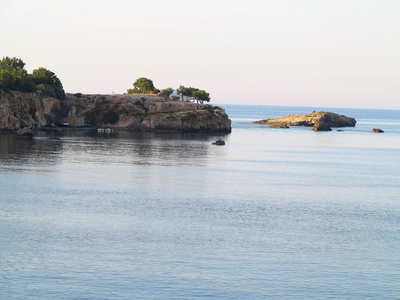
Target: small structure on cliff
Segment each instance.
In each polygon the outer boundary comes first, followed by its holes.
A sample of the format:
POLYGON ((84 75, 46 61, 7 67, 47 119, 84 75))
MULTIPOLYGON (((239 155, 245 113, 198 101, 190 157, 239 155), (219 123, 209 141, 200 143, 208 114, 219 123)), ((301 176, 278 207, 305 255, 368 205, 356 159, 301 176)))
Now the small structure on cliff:
POLYGON ((289 126, 300 126, 313 127, 313 130, 318 131, 329 131, 332 129, 329 127, 354 127, 357 122, 354 118, 352 118, 330 112, 313 112, 309 114, 293 114, 283 117, 272 119, 268 119, 252 122, 252 124, 272 125, 276 127, 285 128, 284 125, 289 126))

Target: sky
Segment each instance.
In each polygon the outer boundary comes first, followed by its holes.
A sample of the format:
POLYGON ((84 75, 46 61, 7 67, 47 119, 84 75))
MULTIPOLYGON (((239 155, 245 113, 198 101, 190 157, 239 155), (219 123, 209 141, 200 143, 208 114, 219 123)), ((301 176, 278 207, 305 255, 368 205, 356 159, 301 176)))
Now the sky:
POLYGON ((229 0, 184 1, 180 0, 112 0, 0 0, 0 58, 5 56, 22 58, 29 73, 40 66, 52 71, 60 78, 66 92, 77 93, 121 94, 131 87, 138 77, 148 77, 158 89, 183 85, 203 89, 210 93, 212 103, 233 104, 400 109, 400 0, 229 0))

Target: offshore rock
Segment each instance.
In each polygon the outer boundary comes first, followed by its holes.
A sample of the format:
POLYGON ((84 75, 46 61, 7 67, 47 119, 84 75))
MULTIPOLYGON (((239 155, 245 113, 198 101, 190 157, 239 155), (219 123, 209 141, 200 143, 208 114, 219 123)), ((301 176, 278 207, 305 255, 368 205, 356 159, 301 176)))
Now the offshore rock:
POLYGON ((225 145, 225 141, 221 140, 217 140, 217 141, 212 143, 213 145, 217 145, 222 146, 220 145, 225 145))
POLYGON ((23 127, 25 128, 22 128, 18 130, 17 129, 16 136, 18 138, 25 138, 29 139, 33 138, 33 134, 32 130, 28 127, 23 127))
POLYGON ((283 123, 278 123, 274 124, 270 127, 277 128, 289 128, 289 126, 287 124, 283 123))
POLYGON ((293 114, 283 117, 272 119, 268 119, 252 122, 252 124, 262 124, 269 125, 284 124, 288 126, 305 126, 312 127, 318 123, 324 123, 331 127, 354 127, 357 122, 354 118, 352 118, 330 112, 313 112, 309 114, 293 114))
POLYGON ((384 131, 378 128, 373 128, 371 132, 374 133, 383 133, 384 131))
POLYGON ((314 131, 332 131, 331 127, 326 123, 322 122, 318 123, 316 123, 312 129, 314 131))

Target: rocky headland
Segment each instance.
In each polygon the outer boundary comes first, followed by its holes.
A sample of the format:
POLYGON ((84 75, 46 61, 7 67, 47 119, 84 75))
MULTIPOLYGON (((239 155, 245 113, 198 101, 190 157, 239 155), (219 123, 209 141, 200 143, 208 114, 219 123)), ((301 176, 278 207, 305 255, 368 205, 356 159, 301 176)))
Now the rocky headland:
POLYGON ((138 130, 189 132, 231 132, 231 121, 223 108, 206 104, 200 104, 168 99, 155 95, 136 94, 132 95, 67 94, 64 100, 48 97, 40 93, 0 92, 0 130, 14 130, 25 127, 43 127, 55 124, 63 117, 78 118, 84 118, 91 126, 138 130))
POLYGON ((268 119, 252 122, 252 124, 270 125, 274 127, 282 128, 286 128, 289 126, 300 126, 313 127, 313 130, 320 131, 329 131, 332 129, 329 127, 354 127, 357 123, 354 118, 348 117, 330 112, 313 112, 309 114, 293 114, 286 116, 272 119, 268 119))

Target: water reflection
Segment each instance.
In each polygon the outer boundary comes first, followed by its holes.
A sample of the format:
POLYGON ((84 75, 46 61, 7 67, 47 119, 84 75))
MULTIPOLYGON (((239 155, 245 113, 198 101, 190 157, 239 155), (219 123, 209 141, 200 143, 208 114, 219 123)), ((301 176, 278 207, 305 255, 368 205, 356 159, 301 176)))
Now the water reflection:
POLYGON ((14 135, 9 134, 5 135, 0 135, 0 160, 2 165, 10 164, 13 165, 32 165, 36 166, 47 165, 53 165, 59 163, 60 160, 58 154, 62 148, 62 143, 60 140, 46 139, 41 138, 29 140, 30 139, 17 139, 14 135))
MULTIPOLYGON (((227 135, 184 133, 162 133, 117 131, 110 133, 100 133, 88 130, 75 131, 71 130, 53 131, 48 132, 38 131, 33 140, 17 139, 11 134, 0 135, 0 160, 3 165, 13 165, 41 167, 65 164, 84 164, 149 165, 204 165, 211 149, 216 147, 211 145, 212 141, 221 138, 227 139, 227 135)), ((219 146, 219 153, 224 153, 219 146)))

